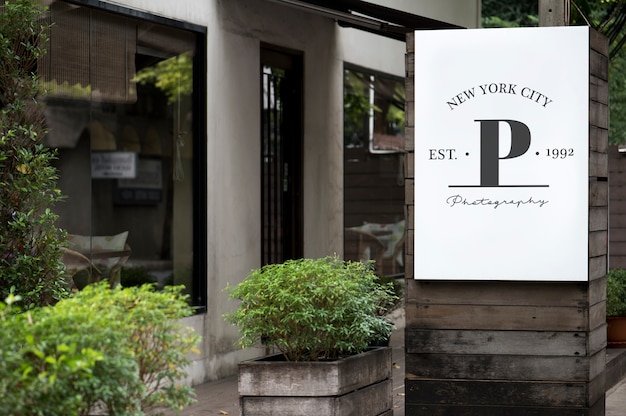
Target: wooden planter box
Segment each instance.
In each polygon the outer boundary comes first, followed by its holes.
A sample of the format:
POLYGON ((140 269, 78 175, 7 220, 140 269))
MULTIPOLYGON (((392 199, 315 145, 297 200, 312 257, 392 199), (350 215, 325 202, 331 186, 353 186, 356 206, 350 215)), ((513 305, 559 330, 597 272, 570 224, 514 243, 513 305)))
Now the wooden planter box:
POLYGON ((389 416, 393 415, 392 372, 392 349, 388 347, 377 347, 357 355, 334 361, 306 362, 290 362, 282 360, 282 355, 269 356, 240 363, 238 385, 240 400, 241 416, 291 415, 332 416, 389 416))

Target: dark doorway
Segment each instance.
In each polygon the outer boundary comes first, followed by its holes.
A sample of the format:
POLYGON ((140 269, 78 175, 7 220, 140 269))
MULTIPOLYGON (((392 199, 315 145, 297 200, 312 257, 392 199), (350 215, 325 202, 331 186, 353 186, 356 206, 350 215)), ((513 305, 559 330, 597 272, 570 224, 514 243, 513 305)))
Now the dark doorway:
POLYGON ((303 138, 303 69, 302 54, 264 46, 261 51, 261 188, 262 264, 280 263, 286 260, 303 256, 302 194, 303 138))

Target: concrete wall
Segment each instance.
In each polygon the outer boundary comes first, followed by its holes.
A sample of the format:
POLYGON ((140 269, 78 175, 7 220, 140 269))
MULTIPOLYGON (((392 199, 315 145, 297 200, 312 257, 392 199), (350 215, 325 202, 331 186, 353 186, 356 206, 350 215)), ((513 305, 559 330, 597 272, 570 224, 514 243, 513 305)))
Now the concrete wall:
MULTIPOLYGON (((208 312, 186 320, 203 335, 202 355, 194 358, 190 381, 195 384, 233 374, 240 360, 260 355, 261 351, 253 349, 244 351, 235 346, 237 330, 223 321, 222 315, 236 306, 222 290, 228 285, 236 285, 251 269, 260 266, 260 189, 259 185, 260 119, 259 53, 261 42, 301 51, 304 55, 304 155, 304 209, 305 257, 316 257, 341 252, 343 243, 343 166, 342 73, 344 61, 400 76, 404 75, 405 44, 352 29, 341 29, 330 19, 269 2, 258 0, 188 0, 184 2, 145 0, 123 0, 110 3, 207 27, 207 164, 208 168, 207 253, 197 253, 206 256, 208 275, 208 312)), ((399 5, 408 11, 470 27, 478 26, 479 0, 464 1, 462 7, 455 0, 415 2, 408 0, 386 0, 385 7, 399 5)))

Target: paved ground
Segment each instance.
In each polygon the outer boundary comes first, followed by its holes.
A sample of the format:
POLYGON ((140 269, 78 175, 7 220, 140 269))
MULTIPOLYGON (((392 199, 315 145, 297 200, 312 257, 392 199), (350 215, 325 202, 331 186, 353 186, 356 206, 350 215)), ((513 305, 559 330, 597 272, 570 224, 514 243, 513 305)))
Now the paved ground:
POLYGON ((607 392, 606 399, 606 409, 605 416, 626 416, 626 379, 622 379, 622 381, 614 387, 607 392))
MULTIPOLYGON (((237 387, 237 377, 233 376, 222 380, 206 383, 196 387, 197 403, 185 409, 178 415, 187 416, 240 415, 239 409, 237 387)), ((404 362, 404 315, 398 315, 396 321, 396 328, 393 333, 390 344, 393 348, 393 356, 394 367, 393 371, 394 397, 394 416, 405 416, 404 401, 404 377, 405 373, 404 362)), ((620 383, 606 393, 606 411, 605 416, 626 416, 626 379, 623 379, 620 383)), ((168 413, 167 416, 174 416, 176 413, 168 413)))

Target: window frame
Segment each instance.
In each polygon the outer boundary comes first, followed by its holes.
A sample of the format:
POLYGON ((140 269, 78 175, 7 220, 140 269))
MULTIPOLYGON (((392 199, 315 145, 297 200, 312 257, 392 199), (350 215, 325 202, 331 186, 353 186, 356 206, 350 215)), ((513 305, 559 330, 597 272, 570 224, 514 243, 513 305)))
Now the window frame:
POLYGON ((207 103, 207 27, 161 16, 98 0, 61 0, 66 3, 112 13, 123 17, 130 18, 192 32, 196 35, 196 48, 193 61, 193 91, 192 95, 193 117, 192 123, 193 129, 193 161, 192 172, 193 182, 192 186, 193 196, 193 254, 192 271, 193 281, 191 290, 193 294, 190 300, 191 305, 196 313, 203 313, 207 311, 207 265, 205 260, 207 251, 207 181, 207 127, 206 123, 207 103))

